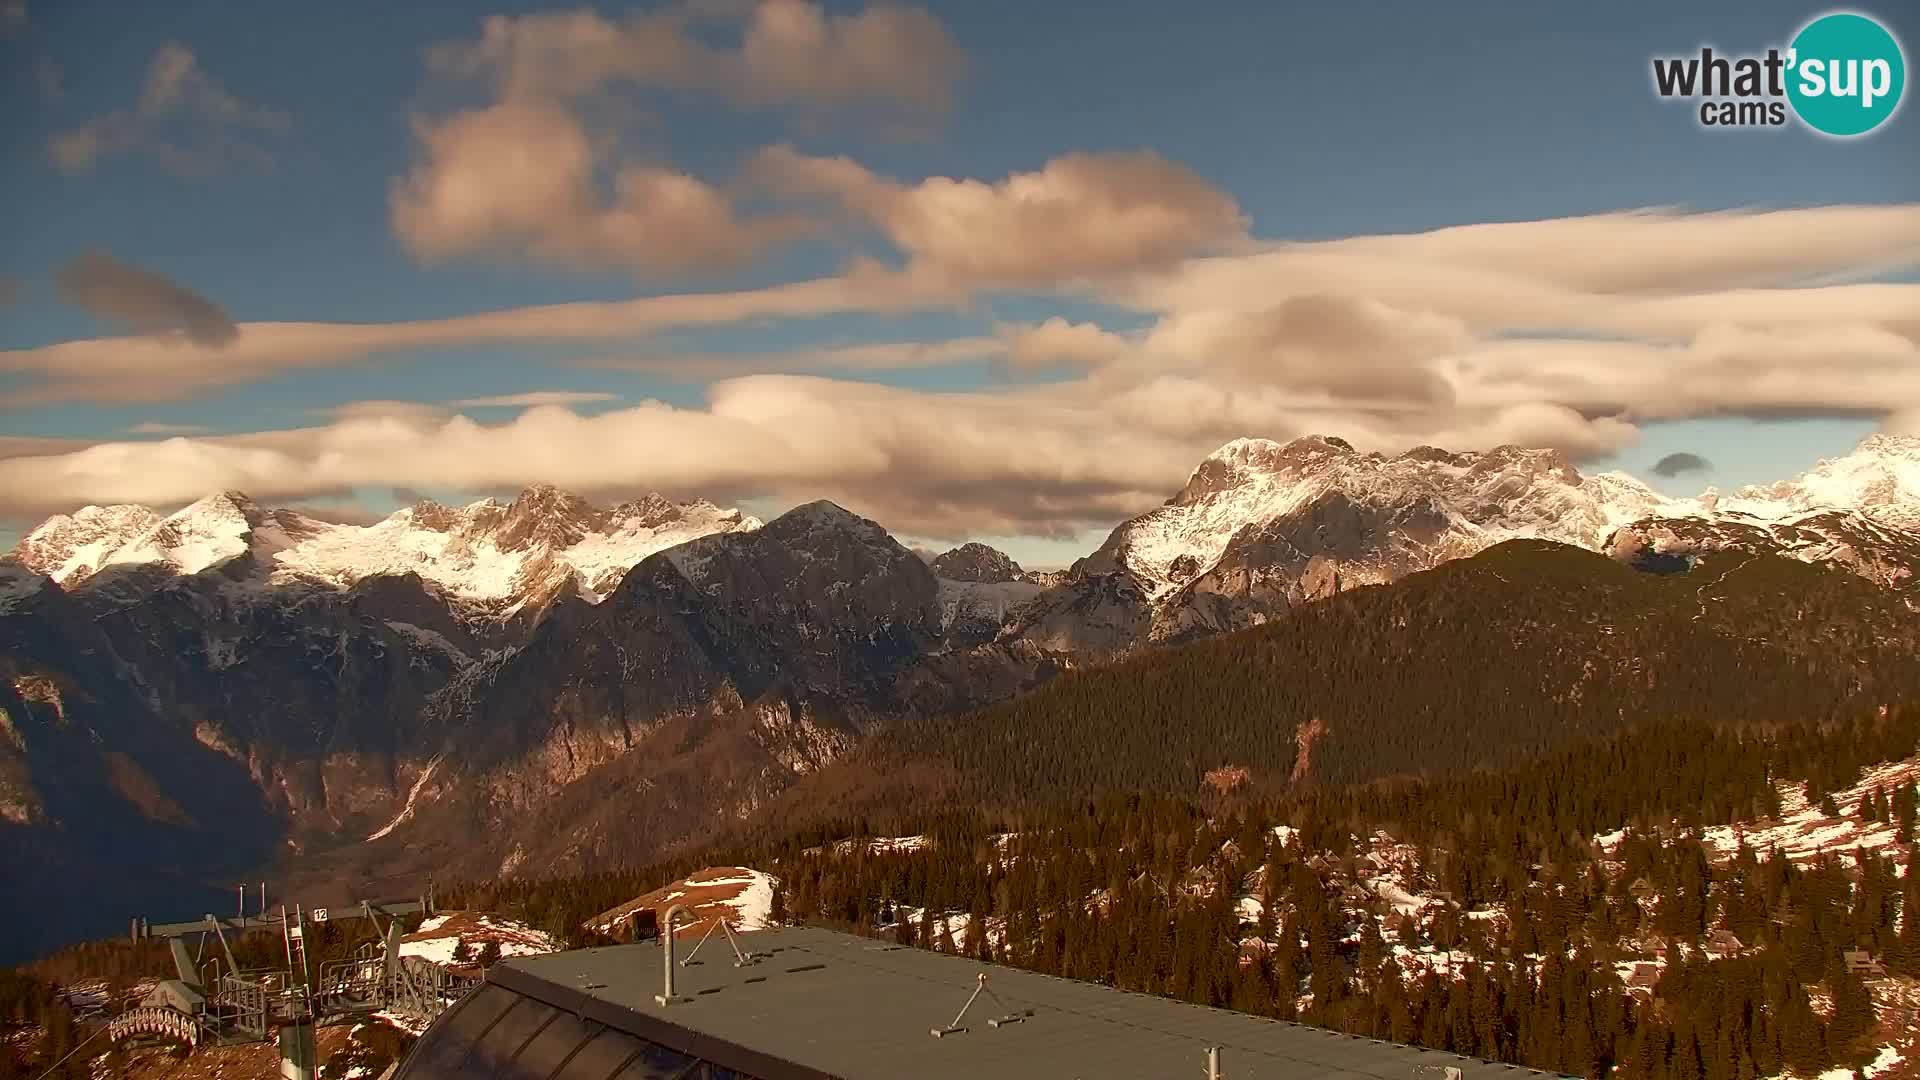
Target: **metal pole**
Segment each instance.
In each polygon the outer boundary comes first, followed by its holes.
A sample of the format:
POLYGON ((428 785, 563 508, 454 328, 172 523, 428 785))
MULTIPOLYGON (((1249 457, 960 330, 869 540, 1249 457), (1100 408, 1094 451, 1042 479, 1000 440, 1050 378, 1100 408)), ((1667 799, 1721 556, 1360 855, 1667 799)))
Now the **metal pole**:
POLYGON ((656 1002, 663 1006, 671 1005, 676 999, 674 973, 675 966, 673 936, 674 920, 677 915, 687 911, 685 905, 675 904, 668 908, 662 921, 664 986, 662 994, 656 995, 656 1002))
POLYGON ((244 926, 245 914, 245 893, 244 884, 237 886, 238 902, 238 909, 237 918, 244 926))
POLYGON ((1221 1050, 1217 1047, 1209 1047, 1206 1051, 1207 1064, 1206 1073, 1208 1080, 1224 1080, 1224 1074, 1221 1067, 1221 1050))

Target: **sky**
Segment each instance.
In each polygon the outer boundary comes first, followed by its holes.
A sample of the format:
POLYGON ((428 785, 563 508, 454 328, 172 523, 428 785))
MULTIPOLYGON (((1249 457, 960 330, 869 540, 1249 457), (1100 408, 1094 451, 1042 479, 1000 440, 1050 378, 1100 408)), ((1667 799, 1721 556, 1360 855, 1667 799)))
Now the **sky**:
MULTIPOLYGON (((732 0, 639 5, 484 8, 469 3, 108 5, 87 0, 0 0, 0 150, 0 544, 48 514, 108 501, 177 506, 215 489, 366 517, 421 492, 452 501, 548 481, 603 501, 655 490, 771 512, 824 496, 921 543, 988 539, 1033 566, 1070 562, 1116 522, 1165 500, 1209 451, 1234 437, 1337 434, 1364 450, 1557 446, 1587 469, 1622 468, 1673 494, 1786 478, 1877 430, 1920 431, 1920 138, 1911 106, 1862 139, 1830 140, 1799 126, 1714 131, 1652 89, 1652 56, 1779 47, 1825 7, 1780 3, 1194 5, 1034 4, 981 0, 923 6, 732 0)), ((1920 39, 1911 5, 1860 6, 1909 44, 1920 39)))

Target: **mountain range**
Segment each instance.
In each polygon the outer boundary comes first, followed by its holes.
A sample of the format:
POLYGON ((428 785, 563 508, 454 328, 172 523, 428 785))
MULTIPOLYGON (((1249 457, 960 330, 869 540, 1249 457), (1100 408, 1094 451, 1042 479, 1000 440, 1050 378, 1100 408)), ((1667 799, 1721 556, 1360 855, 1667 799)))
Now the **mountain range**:
MULTIPOLYGON (((38 929, 15 953, 119 926, 140 904, 199 907, 233 876, 271 866, 286 889, 326 882, 363 893, 412 874, 527 874, 673 850, 778 809, 785 792, 899 724, 964 715, 1142 650, 1261 625, 1520 540, 1611 555, 1564 572, 1590 578, 1601 565, 1688 576, 1761 558, 1822 564, 1880 597, 1860 611, 1911 613, 1920 599, 1920 440, 1873 435, 1852 452, 1781 484, 1673 500, 1622 474, 1584 475, 1553 450, 1361 454, 1339 438, 1239 439, 1209 456, 1167 503, 1122 524, 1067 572, 1034 573, 979 543, 925 558, 875 524, 831 503, 809 503, 764 524, 735 510, 652 495, 605 510, 548 486, 456 508, 424 501, 370 525, 342 524, 220 492, 167 516, 136 506, 90 507, 43 522, 0 563, 0 856, 53 867, 0 887, 0 916, 38 929)), ((1843 589, 1829 573, 1768 599, 1695 591, 1700 606, 1765 621, 1843 589)), ((1845 618, 1814 650, 1840 669, 1904 654, 1845 618)), ((1475 612, 1474 590, 1453 589, 1447 603, 1475 612)), ((1572 625, 1580 616, 1563 606, 1544 618, 1572 625)))

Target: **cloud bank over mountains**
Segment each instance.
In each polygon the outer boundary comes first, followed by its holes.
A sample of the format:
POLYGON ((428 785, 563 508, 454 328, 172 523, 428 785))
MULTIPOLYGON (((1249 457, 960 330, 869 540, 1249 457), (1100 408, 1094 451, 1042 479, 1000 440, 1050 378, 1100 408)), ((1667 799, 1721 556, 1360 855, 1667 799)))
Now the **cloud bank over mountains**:
MULTIPOLYGON (((1236 436, 1336 432, 1363 450, 1517 443, 1600 457, 1635 443, 1643 422, 1710 415, 1856 415, 1910 430, 1920 402, 1920 284, 1888 278, 1920 264, 1920 203, 1698 212, 1668 207, 1301 242, 1267 237, 1230 191, 1152 149, 1062 150, 999 175, 891 176, 852 157, 809 152, 807 127, 822 115, 868 125, 939 125, 972 70, 955 37, 928 11, 891 5, 835 15, 806 0, 700 0, 620 20, 589 12, 495 17, 427 54, 427 79, 463 92, 460 105, 413 118, 414 158, 391 182, 384 211, 397 244, 425 267, 490 260, 570 271, 614 268, 634 275, 636 296, 383 323, 230 321, 213 301, 101 253, 61 283, 70 299, 128 332, 0 353, 13 405, 166 403, 315 368, 430 362, 470 346, 565 346, 578 366, 703 381, 703 402, 617 401, 530 364, 524 390, 436 404, 367 402, 293 429, 50 447, 0 459, 0 515, 36 515, 88 502, 182 503, 219 487, 273 499, 334 497, 357 488, 492 490, 546 481, 593 496, 653 489, 722 499, 827 497, 916 535, 1038 534, 1107 523, 1151 506, 1207 451, 1236 436), (725 175, 700 175, 607 129, 609 94, 676 94, 785 119, 789 138, 744 152, 725 175), (976 317, 1008 296, 1061 314, 996 321, 978 333, 714 356, 661 345, 677 330, 929 311, 976 317), (728 289, 676 288, 682 278, 765 268, 793 249, 834 251, 839 268, 822 276, 728 289), (903 388, 865 373, 988 363, 999 379, 966 392, 903 388), (483 408, 521 410, 505 420, 465 415, 483 408)), ((168 91, 147 93, 240 123, 263 116, 226 99, 190 57, 168 91)))

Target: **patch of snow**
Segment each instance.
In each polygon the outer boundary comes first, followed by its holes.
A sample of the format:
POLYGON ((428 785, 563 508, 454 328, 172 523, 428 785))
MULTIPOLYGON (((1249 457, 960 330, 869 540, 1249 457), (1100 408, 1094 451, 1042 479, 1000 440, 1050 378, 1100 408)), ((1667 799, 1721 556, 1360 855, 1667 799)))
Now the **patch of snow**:
MULTIPOLYGON (((1877 788, 1891 796, 1894 788, 1920 780, 1920 754, 1900 761, 1884 763, 1864 768, 1856 784, 1831 794, 1840 815, 1830 817, 1808 801, 1805 784, 1785 781, 1777 785, 1781 808, 1779 819, 1716 825, 1699 830, 1697 839, 1721 856, 1731 856, 1742 842, 1760 856, 1776 847, 1791 860, 1806 861, 1824 852, 1847 854, 1859 848, 1878 853, 1898 852, 1897 827, 1894 823, 1870 823, 1858 816, 1859 801, 1877 788)), ((1625 834, 1625 829, 1595 835, 1593 842, 1609 853, 1617 849, 1625 834)))
MULTIPOLYGON (((403 807, 393 820, 367 837, 367 841, 379 840, 390 834, 400 825, 411 819, 414 813, 417 799, 441 762, 441 757, 436 757, 424 768, 411 787, 403 807)), ((421 929, 428 928, 424 922, 421 929)), ((436 922, 432 918, 427 922, 436 922)))
MULTIPOLYGON (((730 922, 735 930, 757 930, 769 928, 772 924, 771 918, 774 881, 768 874, 755 870, 746 875, 745 887, 736 897, 720 902, 734 909, 735 915, 730 922)), ((708 882, 715 885, 735 883, 729 880, 708 882)))
MULTIPOLYGON (((895 837, 876 837, 865 840, 866 851, 870 854, 910 853, 921 850, 931 845, 931 838, 923 835, 895 837)), ((829 845, 836 856, 844 856, 852 853, 858 840, 842 839, 829 845)), ((1002 847, 1017 834, 1006 834, 995 839, 1002 847)), ((818 855, 826 851, 827 847, 808 848, 805 854, 818 855)))
POLYGON ((456 912, 430 918, 422 922, 420 928, 402 938, 398 953, 404 957, 416 957, 444 966, 454 964, 453 956, 463 941, 476 957, 487 942, 497 942, 502 957, 537 955, 559 951, 560 945, 550 936, 519 922, 494 915, 470 912, 456 912))
MULTIPOLYGON (((1471 553, 1509 539, 1540 538, 1595 548, 1620 524, 1656 514, 1672 502, 1625 474, 1583 478, 1555 452, 1504 447, 1489 452, 1445 455, 1414 453, 1394 458, 1358 453, 1337 441, 1309 435, 1284 445, 1261 439, 1236 439, 1202 462, 1179 497, 1119 527, 1111 540, 1122 563, 1145 583, 1155 600, 1168 596, 1190 579, 1214 567, 1241 531, 1281 520, 1335 493, 1358 503, 1385 507, 1430 509, 1446 521, 1439 538, 1411 553, 1427 564, 1471 553)), ((1352 577, 1364 568, 1350 566, 1342 577, 1352 577)))
POLYGON ((63 584, 78 584, 107 566, 158 565, 180 575, 194 574, 240 556, 253 555, 272 584, 347 588, 369 577, 414 574, 461 600, 499 602, 550 591, 571 579, 582 596, 596 603, 634 566, 652 554, 713 533, 759 529, 760 521, 703 501, 679 504, 654 496, 604 511, 548 489, 531 489, 509 507, 489 498, 455 510, 423 502, 368 526, 327 523, 287 510, 264 511, 238 492, 211 495, 164 519, 141 506, 90 507, 48 519, 24 538, 16 550, 19 562, 63 584))
MULTIPOLYGON (((1861 1068, 1861 1072, 1869 1078, 1889 1072, 1904 1062, 1903 1052, 1895 1047, 1881 1047, 1874 1060, 1861 1068)), ((1819 1073, 1815 1080, 1853 1080, 1856 1076, 1854 1069, 1847 1067, 1838 1067, 1819 1073)), ((1792 1074, 1782 1074, 1769 1080, 1793 1080, 1792 1074)))
POLYGON ((388 620, 385 625, 408 638, 417 646, 443 653, 453 660, 459 666, 464 667, 471 662, 471 657, 455 645, 442 634, 433 630, 402 621, 388 620))
POLYGON ((1005 623, 1013 610, 1038 596, 1044 589, 1040 585, 1025 581, 993 582, 963 582, 937 577, 936 601, 941 611, 941 627, 946 630, 963 618, 979 619, 996 623, 1005 623))

